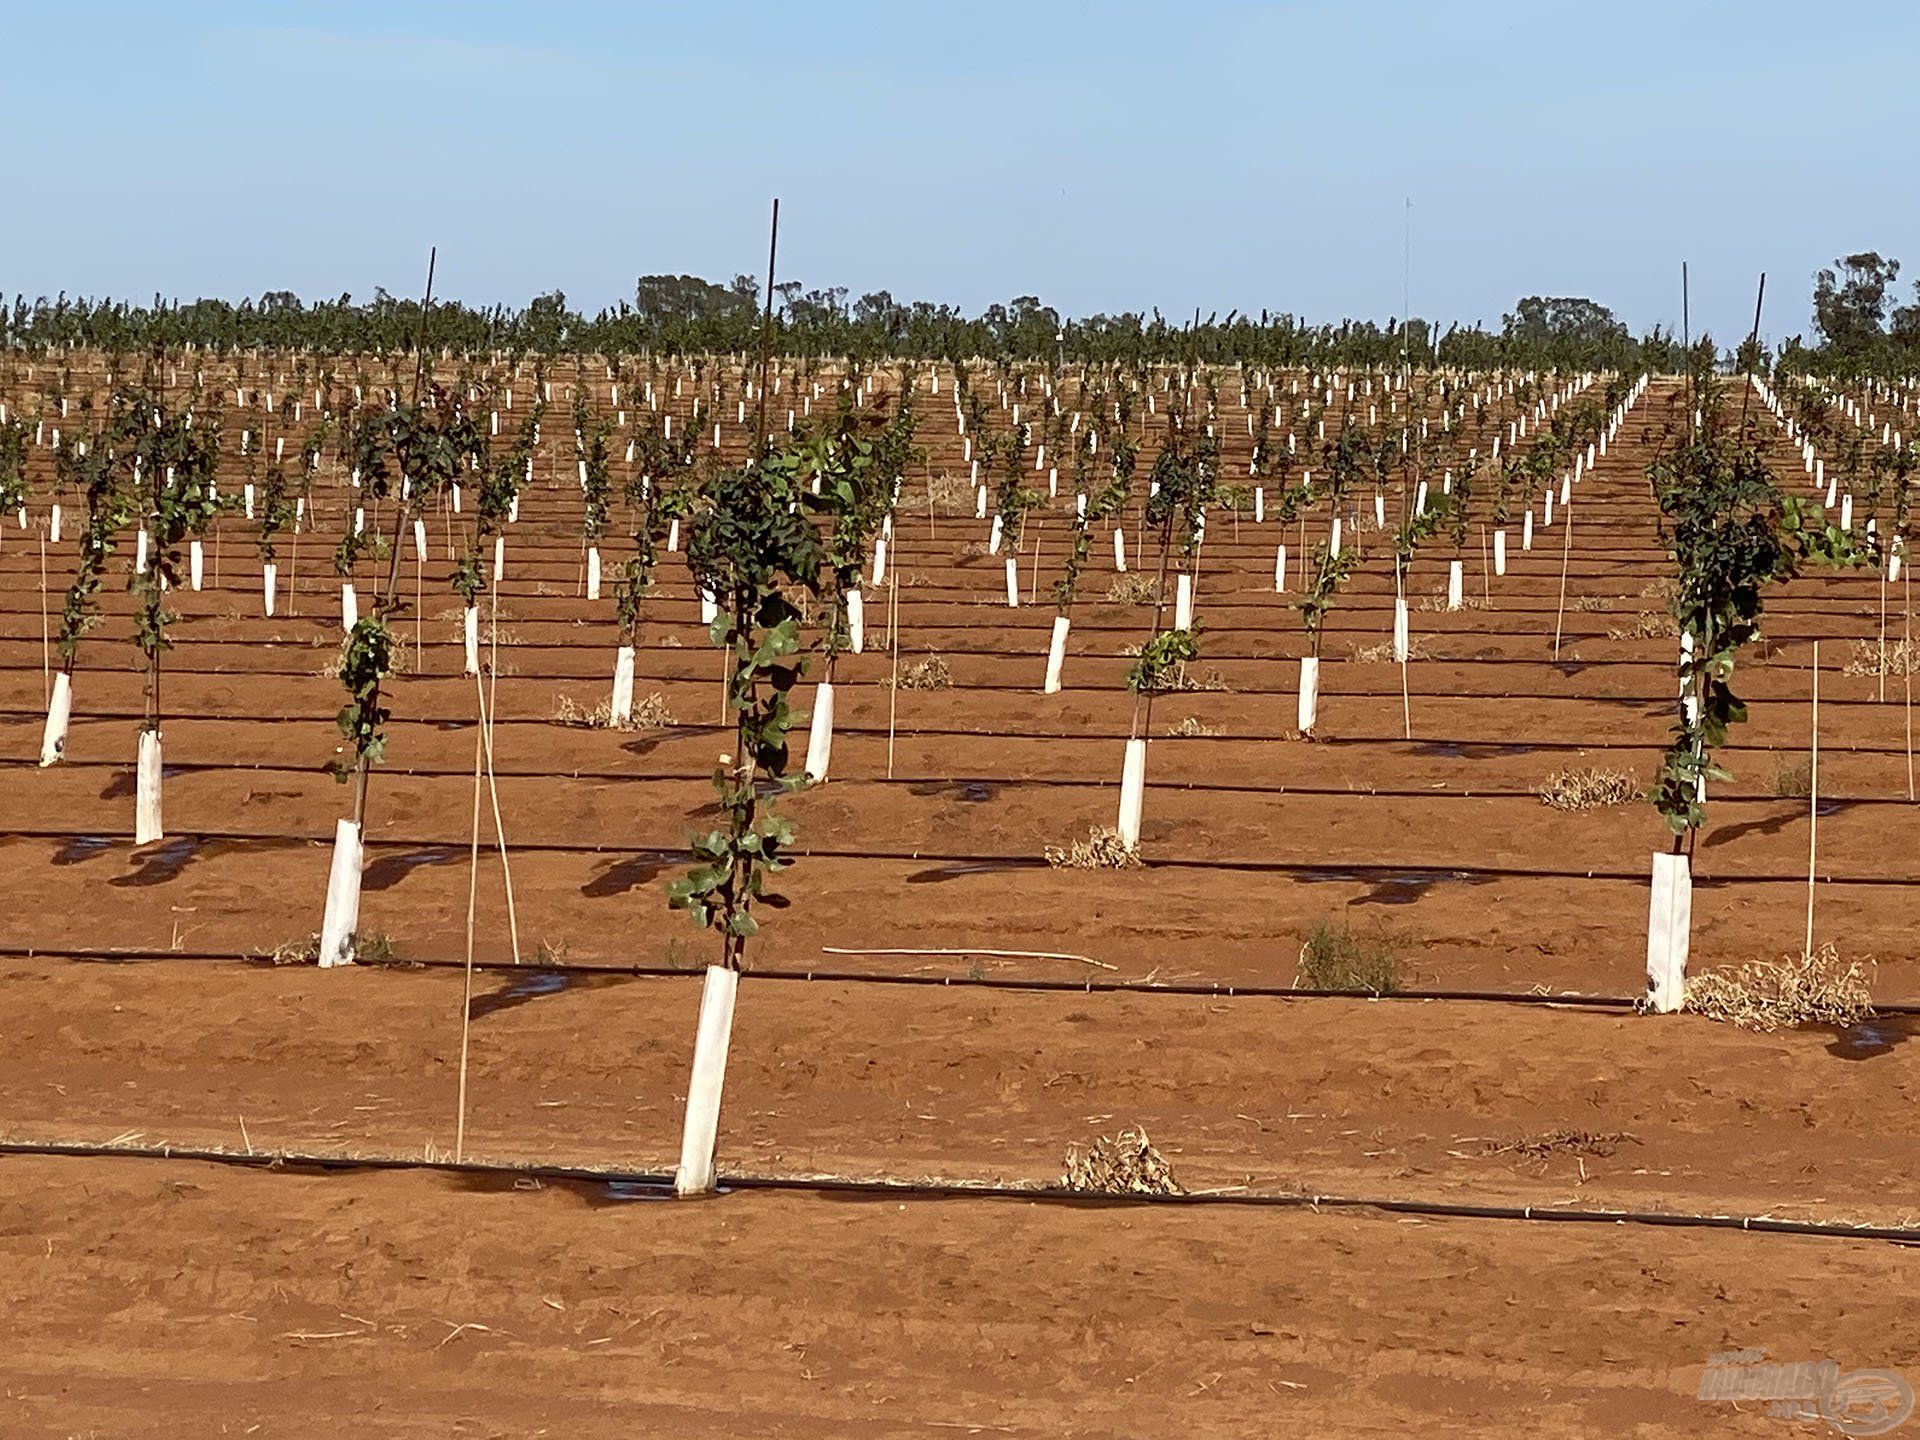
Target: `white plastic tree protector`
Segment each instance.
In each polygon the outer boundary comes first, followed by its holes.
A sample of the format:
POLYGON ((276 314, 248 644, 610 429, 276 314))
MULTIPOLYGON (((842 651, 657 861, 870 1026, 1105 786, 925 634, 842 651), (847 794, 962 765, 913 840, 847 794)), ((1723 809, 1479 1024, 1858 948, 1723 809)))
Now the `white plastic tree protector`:
POLYGON ((1392 653, 1395 663, 1406 663, 1410 653, 1409 634, 1409 618, 1407 601, 1402 593, 1395 596, 1392 644, 1392 653))
POLYGON ((596 601, 600 598, 601 580, 601 565, 600 556, 597 546, 588 546, 587 553, 586 599, 596 601))
POLYGON ((1255 486, 1254 491, 1254 518, 1256 524, 1264 522, 1264 486, 1255 486))
POLYGON ((709 966, 705 975, 683 1131, 682 1148, 675 1180, 676 1194, 687 1196, 710 1194, 715 1188, 715 1157, 720 1113, 733 1016, 737 997, 738 973, 724 966, 709 966))
POLYGON ((862 592, 857 589, 849 592, 847 599, 847 616, 851 651, 856 654, 864 652, 864 598, 862 592))
POLYGON ((676 553, 679 548, 679 523, 678 518, 670 521, 669 527, 667 549, 671 553, 676 553))
POLYGON ((1310 734, 1317 722, 1317 709, 1319 689, 1319 658, 1314 656, 1303 656, 1300 661, 1297 720, 1297 729, 1302 734, 1310 734))
POLYGON ((1188 630, 1192 628, 1193 620, 1193 596, 1192 575, 1187 572, 1180 572, 1176 578, 1175 628, 1179 630, 1188 630))
POLYGON ((349 817, 337 821, 335 842, 329 876, 318 959, 319 965, 324 968, 352 963, 354 935, 357 929, 362 875, 362 837, 359 827, 349 817))
POLYGON ((1680 1009, 1684 1003, 1686 970, 1690 947, 1691 883, 1688 860, 1683 854, 1653 854, 1647 954, 1647 1005, 1654 1013, 1671 1013, 1680 1009))
POLYGON ((1522 539, 1522 552, 1531 550, 1533 546, 1534 513, 1530 506, 1523 516, 1522 539))
POLYGON ((493 563, 493 582, 497 585, 504 576, 504 537, 496 536, 494 540, 493 563))
POLYGON ((1129 850, 1138 849, 1144 804, 1144 784, 1146 760, 1146 739, 1133 737, 1126 742, 1123 760, 1123 771, 1117 828, 1122 844, 1129 850))
POLYGON ((61 525, 62 513, 61 506, 55 502, 51 507, 49 525, 49 541, 57 544, 61 539, 61 525))
POLYGON ((1010 608, 1018 608, 1019 602, 1018 566, 1016 557, 1009 555, 1005 562, 1005 571, 1007 603, 1010 608))
POLYGON ((1447 597, 1447 610, 1456 611, 1462 609, 1464 600, 1463 587, 1464 582, 1463 569, 1463 561, 1456 559, 1450 561, 1447 597))
POLYGON ((412 533, 416 557, 416 561, 423 564, 427 555, 427 536, 425 524, 423 519, 416 517, 413 522, 412 533))
POLYGON ((204 566, 204 548, 201 540, 195 539, 189 542, 190 587, 195 592, 203 590, 204 566))
POLYGON ((40 756, 40 765, 45 768, 64 759, 71 714, 71 677, 64 669, 53 676, 53 686, 46 719, 40 756))
POLYGON ((1055 694, 1060 691, 1066 641, 1070 630, 1070 618, 1064 615, 1056 615, 1053 623, 1043 693, 1055 694))
POLYGON ((1506 572, 1506 532, 1504 528, 1494 530, 1493 541, 1493 562, 1495 576, 1504 576, 1506 572))
POLYGON ((613 725, 620 726, 631 722, 635 668, 635 651, 632 645, 622 645, 617 649, 610 709, 610 720, 613 725))
POLYGON ((1113 533, 1113 545, 1115 565, 1117 573, 1126 573, 1127 567, 1125 549, 1124 534, 1122 530, 1116 527, 1113 533))
POLYGON ((344 630, 351 631, 357 622, 359 615, 356 592, 352 582, 342 584, 341 593, 342 625, 344 630))
POLYGON ((992 519, 989 533, 988 548, 990 554, 999 554, 1003 536, 1003 517, 997 513, 992 519))
POLYGON ((817 685, 814 705, 810 716, 809 735, 804 772, 809 783, 823 783, 828 777, 832 748, 834 713, 834 694, 832 682, 823 680, 817 685))
POLYGON ((275 612, 277 589, 277 564, 267 561, 263 566, 263 592, 264 612, 267 617, 272 617, 275 612))
POLYGON ((1342 518, 1337 516, 1332 519, 1331 526, 1329 548, 1330 553, 1336 555, 1341 551, 1342 529, 1342 518))
MULTIPOLYGON (((1374 498, 1374 508, 1377 528, 1384 528, 1386 522, 1385 515, 1385 495, 1377 493, 1374 498)), ((1424 496, 1424 481, 1420 492, 1424 496)))
POLYGON ((479 639, 477 606, 469 605, 463 611, 463 636, 465 655, 465 663, 464 674, 476 676, 479 672, 479 639))
MULTIPOLYGON (((987 491, 985 486, 978 486, 976 492, 976 519, 986 519, 987 507, 987 491)), ((977 475, 977 462, 974 462, 974 470, 977 475)))
POLYGON ((148 567, 149 541, 148 531, 143 527, 137 531, 135 567, 135 574, 144 574, 148 567))
POLYGON ((161 731, 143 729, 138 736, 136 787, 135 843, 141 845, 159 840, 163 836, 162 811, 162 746, 161 731))
POLYGON ((871 571, 870 582, 877 587, 884 583, 886 573, 888 542, 884 536, 875 541, 871 571))

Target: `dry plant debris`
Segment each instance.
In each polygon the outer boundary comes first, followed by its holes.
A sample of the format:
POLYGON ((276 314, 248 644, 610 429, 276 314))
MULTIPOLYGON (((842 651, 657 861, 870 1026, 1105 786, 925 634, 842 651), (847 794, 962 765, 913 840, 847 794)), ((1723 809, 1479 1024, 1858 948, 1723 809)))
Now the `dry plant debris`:
POLYGON ((1550 776, 1541 785, 1538 792, 1543 804, 1558 810, 1576 812, 1628 804, 1642 798, 1643 792, 1632 774, 1618 771, 1565 769, 1550 776))
POLYGON ((1835 946, 1829 941, 1809 955, 1789 955, 1776 962, 1761 961, 1709 971, 1687 979, 1684 1010, 1762 1034, 1804 1024, 1851 1025, 1872 1016, 1868 969, 1858 961, 1842 962, 1835 946))
POLYGON ((631 715, 627 722, 617 726, 613 724, 611 698, 604 700, 590 710, 582 706, 570 696, 562 694, 556 701, 555 721, 564 724, 596 728, 635 731, 672 727, 676 722, 662 693, 654 692, 634 700, 631 715))
POLYGON ((1127 869, 1139 867, 1140 862, 1135 851, 1127 847, 1116 829, 1095 826, 1086 839, 1075 841, 1065 848, 1047 846, 1044 852, 1047 863, 1054 868, 1097 869, 1127 869))
POLYGON ((1173 1176, 1165 1157, 1151 1144, 1143 1128, 1128 1128, 1111 1137, 1098 1137, 1084 1153, 1076 1145, 1068 1148, 1061 1184, 1065 1189, 1109 1194, 1174 1195, 1186 1193, 1173 1176))

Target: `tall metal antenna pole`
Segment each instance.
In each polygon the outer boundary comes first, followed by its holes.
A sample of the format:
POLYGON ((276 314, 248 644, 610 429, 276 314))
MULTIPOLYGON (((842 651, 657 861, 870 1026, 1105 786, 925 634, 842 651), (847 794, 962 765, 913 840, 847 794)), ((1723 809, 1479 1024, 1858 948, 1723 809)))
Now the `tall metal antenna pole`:
POLYGON ((1753 389, 1754 367, 1759 357, 1759 346, 1758 337, 1761 321, 1761 314, 1764 297, 1765 272, 1760 273, 1754 319, 1748 347, 1748 362, 1746 370, 1747 383, 1743 397, 1741 420, 1743 438, 1747 422, 1749 403, 1753 389))
POLYGON ((770 365, 771 321, 777 250, 779 200, 777 196, 773 199, 767 276, 767 286, 763 309, 762 344, 760 363, 756 453, 764 452, 767 442, 767 428, 766 417, 768 374, 770 365))

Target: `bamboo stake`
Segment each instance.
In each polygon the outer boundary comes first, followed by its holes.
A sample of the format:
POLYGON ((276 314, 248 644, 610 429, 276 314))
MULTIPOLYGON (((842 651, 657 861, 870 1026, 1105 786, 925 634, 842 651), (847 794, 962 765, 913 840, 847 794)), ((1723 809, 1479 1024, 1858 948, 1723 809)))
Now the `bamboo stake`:
POLYGON ((1573 507, 1571 501, 1562 508, 1563 538, 1563 558, 1556 615, 1556 625, 1553 649, 1553 656, 1557 661, 1561 648, 1562 630, 1565 605, 1571 542, 1571 515, 1573 507))
POLYGON ((889 717, 887 763, 887 778, 892 779, 894 775, 897 702, 899 687, 899 628, 898 583, 899 571, 898 536, 896 531, 895 549, 889 556, 889 634, 892 682, 889 688, 889 717))
POLYGON ((470 873, 469 896, 466 914, 465 957, 462 1004, 460 1056, 457 1096, 455 1162, 463 1160, 474 956, 475 916, 476 911, 482 763, 485 741, 485 732, 483 723, 476 732, 470 853, 470 873))
MULTIPOLYGON (((40 528, 40 705, 52 705, 54 701, 54 666, 46 617, 46 525, 40 528)), ((1912 764, 1907 765, 1908 770, 1912 770, 1912 764)))
POLYGON ((1818 724, 1819 678, 1818 640, 1813 641, 1812 679, 1812 703, 1810 769, 1810 813, 1807 912, 1804 955, 1809 959, 1812 955, 1815 891, 1817 823, 1818 809, 1818 724))
MULTIPOLYGON (((496 838, 500 854, 513 960, 516 965, 520 963, 521 951, 518 940, 516 903, 493 762, 494 726, 497 708, 498 579, 496 575, 490 602, 492 611, 489 641, 489 673, 481 717, 484 739, 486 772, 496 838)), ((480 679, 476 674, 476 688, 478 693, 480 679)))

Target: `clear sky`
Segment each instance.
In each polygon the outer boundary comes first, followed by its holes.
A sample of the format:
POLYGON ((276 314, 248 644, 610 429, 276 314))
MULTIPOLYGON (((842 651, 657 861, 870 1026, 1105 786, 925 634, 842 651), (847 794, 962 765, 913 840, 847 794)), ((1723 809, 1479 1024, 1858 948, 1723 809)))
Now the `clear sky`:
POLYGON ((1756 273, 1769 271, 1768 333, 1806 330, 1813 269, 1857 248, 1903 257, 1920 278, 1920 189, 1913 185, 1920 5, 1619 0, 1600 6, 1500 0, 1142 4, 706 0, 280 4, 222 0, 42 4, 0 6, 9 61, 0 91, 10 212, 0 233, 0 290, 132 295, 412 293, 437 242, 444 295, 518 303, 554 287, 588 310, 629 295, 639 273, 761 271, 769 197, 782 197, 781 278, 978 307, 1029 292, 1073 315, 1128 309, 1287 310, 1319 321, 1400 311, 1406 202, 1411 199, 1414 313, 1494 323, 1524 293, 1588 295, 1635 327, 1679 320, 1679 261, 1691 261, 1695 319, 1728 345, 1749 325, 1756 273))

